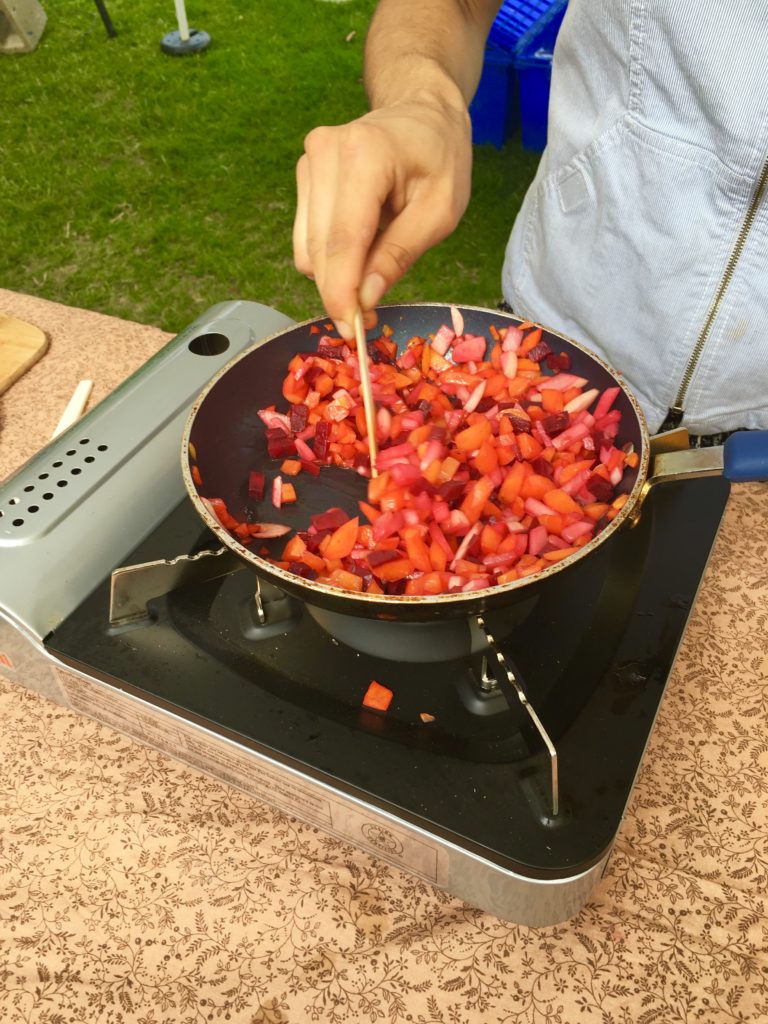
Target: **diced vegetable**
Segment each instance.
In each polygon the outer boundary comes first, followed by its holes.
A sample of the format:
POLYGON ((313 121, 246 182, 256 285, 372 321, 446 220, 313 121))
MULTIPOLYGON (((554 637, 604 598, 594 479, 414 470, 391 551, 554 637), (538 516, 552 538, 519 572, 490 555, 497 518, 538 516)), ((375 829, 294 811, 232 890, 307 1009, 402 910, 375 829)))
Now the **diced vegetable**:
MULTIPOLYGON (((450 324, 437 325, 430 338, 414 336, 399 353, 387 328, 368 345, 372 388, 377 408, 378 476, 371 479, 365 419, 356 352, 333 333, 332 325, 316 331, 315 350, 297 353, 290 361, 282 387, 286 410, 258 409, 276 472, 270 483, 271 502, 277 509, 296 501, 296 487, 287 479, 303 473, 317 475, 328 465, 350 469, 368 478, 367 500, 359 503, 360 516, 351 517, 339 507, 311 517, 309 527, 289 540, 279 564, 298 576, 343 590, 388 595, 431 595, 475 591, 527 578, 575 554, 613 520, 626 500, 624 474, 640 465, 637 453, 620 445, 621 412, 614 406, 621 390, 617 385, 600 392, 572 370, 568 354, 553 352, 539 327, 529 323, 489 329, 489 338, 466 332, 460 310, 452 308, 450 324)), ((217 519, 243 543, 263 534, 216 506, 217 519)), ((262 501, 267 486, 263 473, 249 475, 248 492, 251 500, 262 501)))
POLYGON ((388 710, 394 695, 392 690, 386 687, 374 680, 372 680, 364 695, 362 703, 367 708, 384 712, 388 710))

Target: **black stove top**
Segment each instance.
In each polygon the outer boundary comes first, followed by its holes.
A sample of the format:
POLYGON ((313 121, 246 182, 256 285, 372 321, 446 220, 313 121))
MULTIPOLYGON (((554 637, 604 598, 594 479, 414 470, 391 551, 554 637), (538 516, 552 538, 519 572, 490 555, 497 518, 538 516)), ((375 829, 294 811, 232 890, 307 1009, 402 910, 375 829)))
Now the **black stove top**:
MULTIPOLYGON (((486 692, 481 684, 483 655, 470 653, 432 662, 402 660, 396 639, 389 659, 361 651, 329 634, 300 603, 268 587, 264 593, 268 624, 261 626, 254 612, 254 577, 248 567, 220 579, 183 587, 152 602, 150 622, 120 629, 109 626, 109 580, 105 580, 45 642, 52 653, 75 669, 204 725, 525 876, 547 879, 567 877, 600 861, 615 838, 728 497, 728 482, 714 478, 658 485, 650 493, 637 526, 620 530, 587 557, 543 585, 523 589, 518 604, 483 616, 559 752, 560 812, 552 818, 549 758, 511 686, 486 692), (372 678, 394 690, 394 700, 386 715, 364 709, 360 702, 372 678)), ((123 564, 170 558, 218 546, 186 499, 123 564)), ((469 625, 459 619, 448 627, 469 652, 469 625)))

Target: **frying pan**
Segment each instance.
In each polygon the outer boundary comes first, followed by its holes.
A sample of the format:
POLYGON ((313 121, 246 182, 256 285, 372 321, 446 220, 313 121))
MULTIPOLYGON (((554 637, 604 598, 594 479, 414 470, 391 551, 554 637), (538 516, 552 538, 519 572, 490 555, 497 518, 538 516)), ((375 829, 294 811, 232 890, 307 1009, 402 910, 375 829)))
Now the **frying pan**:
MULTIPOLYGON (((193 405, 183 434, 182 471, 188 494, 205 524, 259 576, 310 605, 338 613, 400 622, 425 622, 476 615, 511 604, 588 556, 618 530, 632 522, 651 483, 660 478, 719 474, 724 449, 705 449, 671 453, 652 460, 647 428, 638 402, 619 375, 593 353, 571 339, 542 326, 542 337, 554 351, 568 353, 572 371, 600 390, 619 385, 620 392, 613 406, 622 413, 618 447, 631 442, 640 459, 635 469, 626 471, 617 491, 629 495, 621 510, 603 531, 572 555, 532 576, 471 593, 451 593, 432 596, 395 596, 353 592, 301 578, 270 563, 269 558, 279 558, 287 536, 269 542, 257 537, 246 546, 221 525, 202 499, 222 497, 230 513, 239 520, 286 524, 293 530, 306 530, 312 516, 338 506, 351 515, 359 515, 358 500, 366 497, 367 480, 352 470, 325 467, 317 478, 302 472, 296 481, 297 503, 273 509, 267 484, 264 500, 256 507, 247 492, 250 471, 261 471, 269 482, 279 470, 279 462, 268 456, 266 430, 256 411, 267 406, 285 409, 281 389, 289 361, 296 353, 316 351, 319 327, 326 334, 326 317, 303 322, 256 343, 223 368, 209 383, 193 405), (202 482, 198 487, 191 474, 194 462, 202 482), (266 542, 269 555, 260 554, 266 542)), ((451 320, 451 306, 439 304, 415 304, 379 307, 379 323, 388 325, 401 352, 413 335, 426 337, 451 320)), ((733 434, 726 447, 724 475, 731 479, 768 479, 768 431, 733 434)), ((467 333, 489 336, 491 325, 499 329, 521 323, 520 318, 499 311, 474 307, 460 307, 467 333)), ((369 333, 369 340, 379 335, 380 328, 369 333)))

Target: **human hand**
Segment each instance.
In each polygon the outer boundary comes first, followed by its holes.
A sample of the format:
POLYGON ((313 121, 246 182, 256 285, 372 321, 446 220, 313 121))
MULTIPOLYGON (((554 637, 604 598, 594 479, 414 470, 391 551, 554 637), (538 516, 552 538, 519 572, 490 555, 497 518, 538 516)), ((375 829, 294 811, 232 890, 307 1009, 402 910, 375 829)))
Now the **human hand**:
POLYGON ((376 323, 374 308, 382 297, 425 251, 449 235, 456 227, 467 206, 470 193, 472 153, 470 120, 467 112, 427 97, 377 109, 346 125, 314 128, 305 139, 305 152, 297 164, 297 206, 293 235, 294 257, 297 270, 315 279, 324 307, 344 338, 353 339, 352 318, 357 307, 363 309, 367 327, 376 323))

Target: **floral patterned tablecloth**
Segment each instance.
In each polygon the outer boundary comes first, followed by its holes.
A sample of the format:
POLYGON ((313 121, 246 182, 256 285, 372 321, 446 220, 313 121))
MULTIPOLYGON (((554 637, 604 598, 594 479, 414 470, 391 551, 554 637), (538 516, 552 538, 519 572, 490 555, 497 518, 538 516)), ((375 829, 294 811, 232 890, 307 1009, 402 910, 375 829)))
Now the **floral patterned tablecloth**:
MULTIPOLYGON (((567 924, 538 930, 504 923, 236 791, 0 676, 0 1020, 6 1024, 195 1024, 214 1020, 253 1024, 302 1024, 307 1021, 437 1024, 647 1024, 757 1022, 768 1018, 768 486, 738 485, 735 490, 606 875, 583 912, 567 924)), ((51 350, 0 401, 0 479, 44 444, 78 378, 92 375, 99 399, 166 342, 160 331, 0 290, 0 311, 38 324, 51 335, 51 350)))

